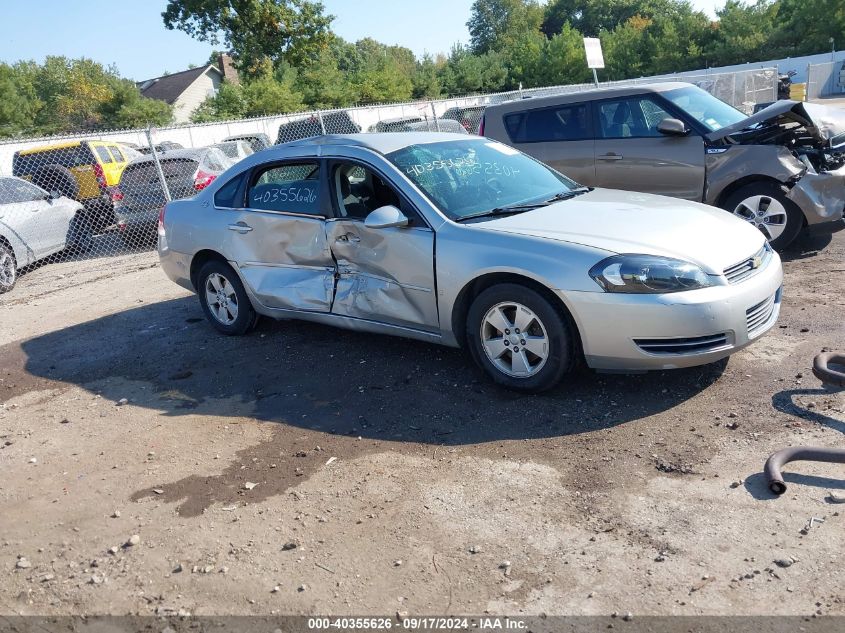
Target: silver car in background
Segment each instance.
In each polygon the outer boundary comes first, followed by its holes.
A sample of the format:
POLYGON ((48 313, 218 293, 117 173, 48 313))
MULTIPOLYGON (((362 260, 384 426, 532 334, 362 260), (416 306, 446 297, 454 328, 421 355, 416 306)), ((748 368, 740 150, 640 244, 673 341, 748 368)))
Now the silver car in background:
POLYGON ((554 387, 582 355, 593 369, 630 371, 687 367, 719 360, 755 341, 775 323, 780 310, 782 274, 780 260, 759 231, 734 216, 701 204, 645 194, 586 188, 505 144, 466 135, 427 133, 330 135, 278 146, 250 156, 191 199, 168 203, 159 224, 159 254, 163 270, 174 282, 196 292, 208 321, 223 334, 245 334, 261 315, 279 319, 302 319, 366 332, 398 335, 466 349, 494 381, 513 389, 534 392, 554 387))
POLYGON ((25 180, 15 177, 0 177, 0 294, 10 291, 16 283, 18 270, 45 258, 65 250, 75 253, 88 252, 93 238, 92 228, 85 216, 85 210, 81 203, 55 193, 51 193, 25 180))

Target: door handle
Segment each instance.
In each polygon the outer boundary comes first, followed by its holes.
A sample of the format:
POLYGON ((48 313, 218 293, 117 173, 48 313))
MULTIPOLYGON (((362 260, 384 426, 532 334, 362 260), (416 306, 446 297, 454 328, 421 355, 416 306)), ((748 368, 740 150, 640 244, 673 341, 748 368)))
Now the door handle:
POLYGON ((360 243, 360 238, 356 235, 349 233, 341 235, 336 238, 336 242, 347 243, 360 243))
POLYGON ((623 156, 618 154, 612 153, 607 154, 598 156, 599 160, 609 161, 613 161, 622 160, 623 156))
POLYGON ((244 234, 252 231, 254 229, 253 228, 242 222, 237 223, 228 225, 228 230, 235 231, 241 234, 244 234))

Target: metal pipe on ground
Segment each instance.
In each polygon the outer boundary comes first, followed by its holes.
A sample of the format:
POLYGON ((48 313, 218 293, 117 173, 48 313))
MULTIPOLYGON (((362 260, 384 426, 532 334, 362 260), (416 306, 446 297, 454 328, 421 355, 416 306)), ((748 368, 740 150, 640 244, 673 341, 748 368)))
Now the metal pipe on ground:
POLYGON ((781 471, 783 466, 792 461, 812 461, 834 463, 845 463, 845 449, 813 447, 787 447, 771 455, 766 462, 764 470, 769 488, 774 494, 781 495, 787 490, 781 471))

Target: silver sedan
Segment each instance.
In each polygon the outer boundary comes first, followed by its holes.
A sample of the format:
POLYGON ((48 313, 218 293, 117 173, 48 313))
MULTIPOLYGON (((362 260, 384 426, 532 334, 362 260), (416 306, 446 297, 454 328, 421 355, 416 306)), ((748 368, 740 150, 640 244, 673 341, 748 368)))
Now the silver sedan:
POLYGON ((398 335, 466 349, 495 382, 517 390, 540 391, 556 385, 581 357, 597 370, 632 371, 686 367, 719 360, 755 341, 775 324, 780 310, 782 274, 780 259, 754 227, 724 211, 696 203, 645 194, 586 188, 520 152, 488 139, 437 133, 331 135, 269 148, 241 161, 192 199, 170 202, 162 211, 158 230, 161 267, 173 281, 197 293, 206 318, 223 334, 246 334, 261 315, 279 319, 301 319, 367 332, 398 335))

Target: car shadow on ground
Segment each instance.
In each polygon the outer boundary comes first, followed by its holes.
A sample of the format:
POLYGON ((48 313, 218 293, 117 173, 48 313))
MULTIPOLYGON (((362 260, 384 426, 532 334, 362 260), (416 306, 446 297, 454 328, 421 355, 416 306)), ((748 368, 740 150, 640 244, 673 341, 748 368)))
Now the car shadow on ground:
MULTIPOLYGON (((208 399, 236 399, 253 405, 253 417, 333 433, 393 439, 402 426, 402 439, 440 444, 460 444, 554 436, 592 431, 664 411, 699 393, 721 375, 725 362, 693 369, 635 375, 603 375, 581 368, 556 390, 534 396, 507 391, 490 383, 463 351, 392 337, 352 332, 303 322, 265 320, 247 337, 224 337, 207 325, 193 296, 180 299, 145 305, 31 339, 21 345, 27 358, 25 369, 31 375, 83 386, 114 377, 153 383, 156 393, 177 393, 169 407, 165 399, 154 405, 173 416, 194 412, 208 399)), ((117 401, 125 395, 107 385, 98 385, 103 397, 117 401)))
MULTIPOLYGON (((508 445, 507 453, 512 458, 559 461, 561 446, 554 438, 587 434, 669 410, 706 389, 724 372, 726 361, 698 368, 629 376, 597 374, 585 369, 576 372, 565 384, 546 394, 532 396, 506 391, 490 383, 462 351, 398 338, 352 332, 303 322, 263 320, 250 336, 234 338, 219 335, 205 320, 194 296, 141 306, 34 338, 20 344, 22 380, 56 381, 81 386, 115 402, 127 397, 132 407, 145 407, 165 416, 197 415, 247 417, 278 424, 272 439, 241 450, 220 474, 197 473, 171 483, 165 481, 132 494, 133 501, 153 496, 159 501, 176 503, 181 516, 197 516, 213 504, 253 503, 285 492, 325 466, 330 455, 344 461, 386 449, 406 453, 444 454, 451 447, 473 445, 473 453, 501 456, 504 440, 537 440, 508 445), (246 481, 262 484, 245 496, 246 481)), ((578 474, 582 482, 600 472, 578 474)))
POLYGON ((832 234, 811 235, 805 231, 800 234, 793 243, 788 246, 784 251, 780 253, 782 261, 788 262, 816 257, 832 242, 832 234))

